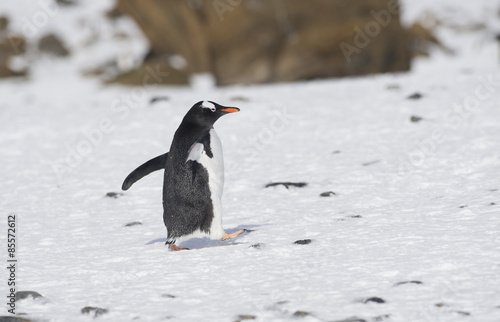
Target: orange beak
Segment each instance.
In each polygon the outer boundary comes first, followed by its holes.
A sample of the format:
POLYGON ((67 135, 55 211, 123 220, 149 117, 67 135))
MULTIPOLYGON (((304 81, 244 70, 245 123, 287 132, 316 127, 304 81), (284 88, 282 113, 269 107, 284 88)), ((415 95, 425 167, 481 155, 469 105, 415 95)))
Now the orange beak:
POLYGON ((239 110, 239 108, 232 107, 229 107, 221 109, 221 111, 225 112, 230 113, 238 112, 239 110))

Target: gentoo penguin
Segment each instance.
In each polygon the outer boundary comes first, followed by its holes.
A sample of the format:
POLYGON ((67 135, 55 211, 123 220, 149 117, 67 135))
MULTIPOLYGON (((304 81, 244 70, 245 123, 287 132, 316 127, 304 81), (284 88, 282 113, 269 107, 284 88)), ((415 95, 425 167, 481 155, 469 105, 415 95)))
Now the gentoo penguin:
POLYGON ((127 190, 138 180, 156 170, 165 169, 163 189, 163 218, 168 234, 167 243, 172 251, 186 249, 177 247, 176 243, 194 237, 208 236, 212 239, 220 239, 225 240, 239 235, 245 231, 243 229, 232 234, 226 234, 222 227, 222 212, 221 201, 224 179, 224 167, 221 142, 213 127, 214 123, 223 115, 240 111, 235 107, 225 107, 211 101, 199 101, 187 113, 175 133, 169 152, 152 159, 140 166, 129 174, 123 183, 122 189, 127 190))

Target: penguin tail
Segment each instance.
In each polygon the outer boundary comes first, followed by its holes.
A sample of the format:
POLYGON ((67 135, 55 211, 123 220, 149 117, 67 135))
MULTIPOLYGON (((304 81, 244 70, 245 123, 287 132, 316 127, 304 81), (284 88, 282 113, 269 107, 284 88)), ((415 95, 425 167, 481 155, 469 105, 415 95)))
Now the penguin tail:
POLYGON ((164 169, 168 156, 168 152, 164 154, 154 158, 148 161, 140 166, 134 170, 127 176, 122 185, 122 190, 126 191, 136 182, 145 176, 149 174, 158 170, 164 169))

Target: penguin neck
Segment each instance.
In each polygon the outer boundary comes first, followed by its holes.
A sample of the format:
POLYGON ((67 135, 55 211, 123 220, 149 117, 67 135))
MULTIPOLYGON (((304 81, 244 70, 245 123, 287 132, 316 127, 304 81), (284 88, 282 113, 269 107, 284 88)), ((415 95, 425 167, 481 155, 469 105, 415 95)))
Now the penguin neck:
POLYGON ((213 130, 213 124, 204 124, 197 122, 187 121, 182 123, 184 123, 184 125, 183 127, 190 132, 195 133, 204 133, 209 132, 212 128, 213 130))

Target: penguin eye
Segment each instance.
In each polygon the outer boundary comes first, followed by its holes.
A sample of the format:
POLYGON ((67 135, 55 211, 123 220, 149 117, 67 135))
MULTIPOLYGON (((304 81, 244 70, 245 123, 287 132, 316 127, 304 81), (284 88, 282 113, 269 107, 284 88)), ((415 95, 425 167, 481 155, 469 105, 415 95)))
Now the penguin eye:
POLYGON ((215 113, 216 109, 215 107, 211 107, 210 109, 213 113, 214 111, 215 113))

